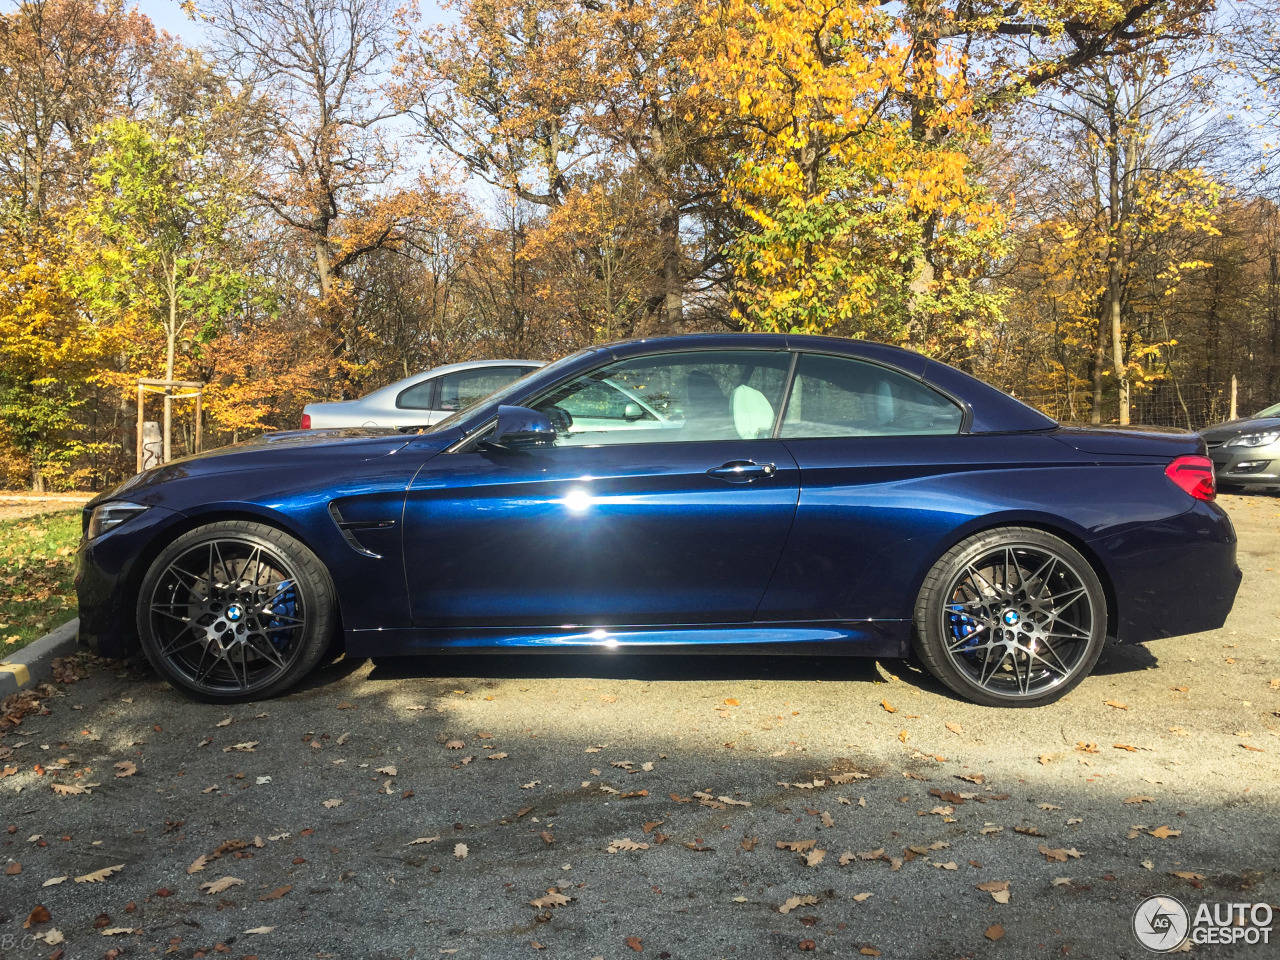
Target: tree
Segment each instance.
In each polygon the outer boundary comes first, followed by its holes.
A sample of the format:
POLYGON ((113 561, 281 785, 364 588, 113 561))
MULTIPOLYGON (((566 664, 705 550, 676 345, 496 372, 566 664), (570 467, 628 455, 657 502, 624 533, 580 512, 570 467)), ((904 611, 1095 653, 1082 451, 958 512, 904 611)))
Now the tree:
MULTIPOLYGON (((142 123, 117 118, 98 130, 101 148, 93 164, 93 192, 73 221, 78 252, 68 272, 68 283, 98 314, 120 321, 156 322, 163 332, 165 345, 164 379, 174 380, 176 346, 183 333, 206 340, 216 332, 219 323, 242 303, 250 286, 247 278, 230 260, 231 228, 243 212, 243 189, 217 155, 208 150, 201 119, 191 117, 179 135, 158 136, 142 123)), ((170 455, 172 403, 168 389, 165 396, 165 461, 170 455)))

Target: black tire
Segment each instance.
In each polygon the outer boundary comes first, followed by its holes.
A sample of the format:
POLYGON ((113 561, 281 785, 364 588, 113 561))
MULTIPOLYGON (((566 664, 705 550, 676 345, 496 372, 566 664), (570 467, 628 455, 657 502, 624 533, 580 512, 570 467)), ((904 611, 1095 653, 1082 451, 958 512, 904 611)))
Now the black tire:
POLYGON ((1065 540, 1036 528, 1002 527, 976 534, 953 547, 937 561, 925 579, 916 603, 912 646, 927 670, 949 688, 969 700, 986 706, 1033 707, 1055 702, 1079 684, 1095 666, 1105 644, 1108 618, 1105 591, 1091 563, 1065 540))
POLYGON ((295 685, 325 657, 338 625, 336 594, 326 567, 308 547, 280 529, 259 522, 228 520, 203 525, 178 537, 157 556, 142 581, 137 602, 137 624, 143 652, 158 672, 190 697, 207 702, 230 703, 270 698, 295 685))

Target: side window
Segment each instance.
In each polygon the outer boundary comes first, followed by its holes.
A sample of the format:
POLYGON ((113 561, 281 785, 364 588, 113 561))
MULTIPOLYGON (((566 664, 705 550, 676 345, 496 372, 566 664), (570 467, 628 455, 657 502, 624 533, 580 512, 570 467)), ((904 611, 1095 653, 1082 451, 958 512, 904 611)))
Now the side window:
POLYGON ((772 436, 791 360, 786 352, 753 350, 682 353, 620 361, 560 385, 532 404, 547 415, 557 427, 557 446, 623 443, 648 443, 765 438, 772 436))
POLYGON ((953 402, 921 382, 895 371, 856 359, 809 354, 799 357, 794 383, 782 425, 781 438, 922 435, 951 435, 959 432, 963 418, 962 410, 953 402))
POLYGON ((397 407, 403 409, 423 410, 430 409, 432 394, 435 384, 435 379, 427 379, 407 388, 398 395, 396 402, 397 407))
POLYGON ((460 411, 522 376, 528 371, 519 367, 482 367, 450 374, 438 378, 439 390, 436 409, 448 412, 460 411))

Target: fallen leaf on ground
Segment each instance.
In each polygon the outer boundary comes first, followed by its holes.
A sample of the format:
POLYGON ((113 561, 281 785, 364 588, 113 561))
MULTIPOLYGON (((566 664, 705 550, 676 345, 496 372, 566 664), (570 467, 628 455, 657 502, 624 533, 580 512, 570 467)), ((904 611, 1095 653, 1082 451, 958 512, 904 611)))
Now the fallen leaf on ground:
POLYGON ((643 948, 641 938, 632 936, 625 938, 625 944, 633 950, 637 952, 642 952, 643 948))
POLYGON ((1123 802, 1127 804, 1154 803, 1156 798, 1144 795, 1135 795, 1126 798, 1123 802))
POLYGON ((1166 825, 1164 825, 1148 832, 1152 836, 1161 839, 1167 839, 1173 837, 1181 836, 1181 831, 1172 829, 1166 825))
POLYGON ((1171 871, 1170 875, 1181 879, 1190 880, 1202 881, 1206 879, 1204 875, 1190 871, 1171 871))
POLYGON ((891 705, 886 699, 882 699, 881 704, 885 711, 892 714, 897 712, 897 708, 891 705))
POLYGON ((208 860, 207 855, 202 854, 188 866, 186 871, 189 875, 201 871, 207 866, 208 860))
POLYGON ((551 908, 564 906, 571 902, 572 898, 565 896, 559 892, 549 891, 545 896, 533 899, 529 903, 539 909, 551 908))
POLYGON ((946 722, 944 726, 949 731, 954 734, 959 735, 963 734, 963 729, 959 723, 951 722, 946 722))
POLYGON ((1002 925, 995 924, 988 927, 984 932, 984 936, 991 941, 996 941, 1004 937, 1005 931, 1002 925))
POLYGON ((118 864, 99 869, 74 878, 74 882, 79 883, 87 883, 102 882, 108 877, 124 869, 124 864, 118 864))
POLYGON ((376 768, 376 772, 390 777, 394 777, 398 775, 398 771, 394 764, 382 767, 376 768))
POLYGON ((466 745, 464 741, 455 739, 453 740, 449 740, 443 745, 448 749, 463 749, 466 745))
POLYGON ((812 839, 801 841, 776 841, 776 848, 783 849, 802 853, 813 849, 816 845, 816 839, 812 839))
POLYGON ((235 744, 222 748, 224 753, 233 751, 240 752, 256 752, 255 748, 259 743, 259 741, 250 741, 242 743, 235 744))
POLYGON ((273 926, 261 926, 256 928, 247 929, 243 932, 247 935, 252 935, 269 934, 276 928, 273 926))
POLYGON ((323 806, 327 809, 335 808, 343 803, 343 800, 334 798, 333 799, 329 799, 323 802, 323 806))
POLYGON ((616 853, 621 851, 630 852, 645 850, 649 849, 649 844, 635 842, 627 838, 621 838, 611 842, 607 849, 607 853, 616 853))
POLYGON ((292 885, 286 885, 275 889, 258 897, 257 900, 263 902, 278 900, 288 893, 293 889, 292 885))
POLYGON ((1044 844, 1040 844, 1037 849, 1041 853, 1046 856, 1047 862, 1066 862, 1069 857, 1079 859, 1082 855, 1074 848, 1050 848, 1044 844))
POLYGON ((805 855, 805 862, 807 866, 814 867, 820 864, 826 856, 826 851, 821 849, 814 849, 805 855))
POLYGON ((60 795, 76 795, 89 793, 86 788, 77 784, 65 784, 56 782, 51 784, 53 791, 60 795))
POLYGON ((211 881, 200 885, 199 889, 209 894, 216 894, 224 892, 234 886, 241 885, 245 882, 240 879, 230 876, 225 876, 215 881, 211 881))
POLYGON ((1105 705, 1114 709, 1127 710, 1130 708, 1125 703, 1114 700, 1107 700, 1103 702, 1105 705))
POLYGON ((815 905, 819 902, 817 897, 812 895, 806 895, 802 896, 794 896, 789 898, 778 908, 780 913, 787 914, 799 907, 806 906, 815 905))
POLYGON ((125 760, 118 762, 114 765, 117 772, 115 775, 116 778, 122 778, 131 776, 137 774, 137 767, 133 762, 125 760))
POLYGON ((454 850, 454 857, 460 860, 465 859, 469 852, 468 846, 464 843, 456 843, 454 850))
POLYGON ((874 895, 870 892, 864 892, 862 893, 854 894, 851 898, 856 902, 864 902, 874 895))
POLYGON ((42 887, 47 887, 63 883, 68 879, 68 875, 62 875, 60 876, 54 877, 47 880, 42 884, 42 887))

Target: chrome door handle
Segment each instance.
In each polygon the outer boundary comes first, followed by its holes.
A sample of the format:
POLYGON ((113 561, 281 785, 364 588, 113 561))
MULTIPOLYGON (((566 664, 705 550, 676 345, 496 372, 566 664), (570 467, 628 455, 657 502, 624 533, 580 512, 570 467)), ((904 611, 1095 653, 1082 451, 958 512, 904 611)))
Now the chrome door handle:
POLYGON ((719 467, 708 470, 707 474, 712 477, 734 483, 746 483, 761 478, 773 477, 777 469, 774 463, 760 464, 750 460, 734 460, 726 463, 719 467))

